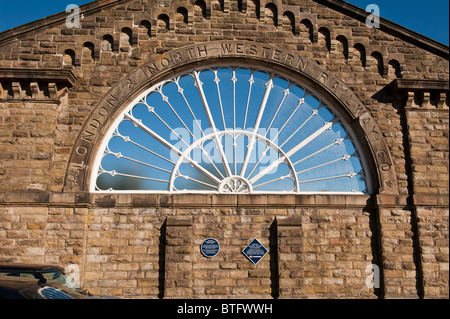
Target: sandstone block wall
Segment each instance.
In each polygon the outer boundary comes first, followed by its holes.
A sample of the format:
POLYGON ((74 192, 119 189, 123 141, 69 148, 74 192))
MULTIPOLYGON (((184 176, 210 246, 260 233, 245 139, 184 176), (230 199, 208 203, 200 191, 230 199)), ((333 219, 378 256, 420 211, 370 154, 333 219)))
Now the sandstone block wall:
MULTIPOLYGON (((448 99, 449 60, 447 47, 383 20, 381 29, 368 29, 362 12, 335 0, 280 1, 216 0, 194 1, 98 0, 80 8, 84 15, 79 30, 65 27, 65 12, 0 34, 0 262, 79 264, 83 286, 95 292, 133 298, 221 297, 308 298, 318 297, 399 298, 448 298, 448 184, 449 180, 448 143, 449 134, 448 99), (210 43, 214 41, 268 45, 301 57, 325 71, 316 79, 317 88, 334 89, 324 74, 337 77, 362 103, 376 123, 369 129, 380 133, 387 152, 373 154, 375 163, 391 163, 373 168, 375 174, 392 167, 396 190, 390 180, 376 188, 372 196, 317 195, 265 196, 209 196, 116 194, 104 195, 86 193, 88 185, 79 183, 70 172, 69 162, 81 133, 89 124, 92 131, 99 128, 95 121, 88 122, 99 103, 131 73, 150 61, 161 61, 168 53, 200 43, 210 43), (255 268, 240 251, 256 236, 270 251, 255 268), (206 237, 215 237, 221 242, 221 253, 213 259, 204 258, 197 247, 206 237), (377 264, 381 270, 381 289, 369 289, 366 285, 366 266, 377 264)), ((266 67, 274 67, 274 56, 266 59, 266 67)), ((249 51, 240 56, 251 61, 249 51)), ((135 83, 131 81, 124 86, 131 89, 135 83)), ((90 163, 79 162, 80 170, 90 163)))

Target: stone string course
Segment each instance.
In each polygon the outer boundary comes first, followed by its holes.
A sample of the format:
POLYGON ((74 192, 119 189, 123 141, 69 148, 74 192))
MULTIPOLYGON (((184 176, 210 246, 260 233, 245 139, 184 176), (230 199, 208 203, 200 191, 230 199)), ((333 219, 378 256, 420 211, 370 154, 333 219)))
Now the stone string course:
MULTIPOLYGON (((274 198, 236 195, 240 208, 230 200, 228 205, 213 205, 211 195, 198 195, 195 207, 185 207, 186 195, 153 195, 98 195, 80 198, 75 203, 76 194, 47 194, 47 198, 40 193, 18 206, 24 193, 8 193, 1 199, 0 224, 1 243, 0 254, 2 262, 73 264, 80 266, 82 285, 92 292, 131 298, 176 298, 182 296, 192 298, 238 297, 247 298, 376 298, 380 296, 398 298, 417 298, 417 283, 410 209, 406 208, 406 197, 335 196, 332 200, 326 196, 303 195, 274 198), (269 250, 269 254, 255 267, 241 252, 253 238, 258 238, 269 250), (383 265, 383 291, 366 288, 366 268, 372 264, 383 265), (210 259, 203 257, 199 248, 202 240, 212 236, 220 242, 221 250, 218 256, 210 259), (252 206, 245 205, 252 198, 252 206)), ((441 197, 440 204, 421 208, 418 214, 426 298, 445 297, 448 259, 448 244, 445 236, 448 223, 448 201, 441 197)), ((422 205, 432 198, 420 200, 422 205)))
POLYGON ((1 244, 0 253, 2 262, 22 262, 68 264, 78 264, 82 272, 82 285, 92 292, 130 297, 149 298, 174 298, 182 296, 197 298, 212 298, 221 296, 250 297, 323 297, 329 295, 341 297, 356 293, 354 297, 375 298, 373 291, 365 286, 365 268, 372 263, 374 258, 370 243, 373 236, 369 213, 362 213, 360 208, 253 208, 129 208, 119 207, 101 208, 94 204, 93 207, 21 206, 5 206, 1 208, 1 244), (256 266, 250 263, 241 252, 253 238, 258 238, 271 252, 256 266), (220 242, 221 250, 217 257, 209 259, 202 256, 199 246, 206 237, 214 237, 220 242), (276 271, 281 276, 275 277, 276 271))

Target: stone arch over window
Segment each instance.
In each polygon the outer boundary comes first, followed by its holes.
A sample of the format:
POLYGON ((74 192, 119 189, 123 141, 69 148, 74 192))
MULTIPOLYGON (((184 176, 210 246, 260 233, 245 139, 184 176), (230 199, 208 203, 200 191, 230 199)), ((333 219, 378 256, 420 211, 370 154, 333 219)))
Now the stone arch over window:
POLYGON ((385 72, 384 62, 383 57, 381 53, 377 51, 373 51, 370 57, 371 61, 371 63, 370 67, 371 71, 376 72, 381 76, 384 76, 385 72))
POLYGON ((82 64, 92 64, 95 60, 95 53, 94 55, 95 48, 94 44, 91 42, 86 42, 83 44, 82 55, 82 64))
POLYGON ((187 25, 189 21, 188 20, 188 10, 184 7, 178 7, 176 11, 176 23, 183 27, 187 25))
POLYGON ((319 45, 326 48, 328 52, 331 52, 331 35, 329 30, 325 27, 321 27, 318 31, 319 35, 319 45))
POLYGON ((107 34, 108 35, 104 35, 102 39, 102 44, 101 51, 104 52, 112 52, 113 50, 113 48, 114 40, 112 36, 107 34))
POLYGON ((272 3, 268 3, 265 7, 265 16, 269 24, 274 26, 275 27, 279 26, 278 25, 278 10, 276 5, 272 3))
POLYGON ((146 37, 151 37, 152 29, 151 22, 147 20, 142 20, 139 25, 145 32, 146 37))
POLYGON ((196 15, 200 16, 204 19, 206 19, 208 17, 207 12, 207 6, 205 1, 203 0, 196 0, 194 4, 194 16, 196 15))
POLYGON ((75 58, 76 56, 74 51, 70 49, 66 49, 64 52, 63 61, 63 65, 66 66, 75 66, 75 58))
POLYGON ((349 56, 349 50, 348 41, 346 37, 342 35, 340 35, 336 37, 337 43, 337 47, 336 52, 337 50, 337 55, 342 57, 346 60, 348 60, 349 56))
POLYGON ((402 69, 400 64, 399 61, 395 60, 396 59, 391 59, 388 64, 389 68, 389 70, 388 72, 390 76, 391 74, 397 78, 402 78, 402 69))
POLYGON ((312 22, 308 19, 303 19, 300 23, 300 34, 301 38, 306 39, 309 43, 313 43, 314 33, 314 28, 312 22))
POLYGON ((364 68, 366 67, 366 50, 364 45, 360 43, 356 43, 354 46, 354 53, 355 53, 353 57, 355 60, 359 60, 360 65, 364 68))
POLYGON ((248 3, 247 12, 249 16, 249 17, 253 18, 260 19, 260 11, 261 13, 260 5, 260 1, 258 0, 252 0, 248 1, 248 3))
POLYGON ((296 30, 295 17, 295 15, 290 11, 286 11, 283 15, 283 22, 282 24, 284 29, 288 31, 292 32, 292 34, 297 34, 298 32, 298 30, 296 30))
POLYGON ((157 23, 157 27, 159 32, 163 32, 164 33, 169 32, 170 28, 170 19, 168 15, 166 14, 161 14, 158 16, 157 23))
POLYGON ((65 191, 183 192, 248 193, 268 192, 289 193, 396 193, 397 185, 395 172, 388 149, 374 120, 364 106, 344 84, 327 71, 292 52, 249 42, 228 41, 194 45, 170 52, 163 57, 149 62, 128 75, 101 100, 83 128, 73 150, 66 178, 65 191), (122 180, 117 185, 110 182, 117 177, 122 180), (145 145, 143 140, 154 141, 145 145), (129 147, 137 149, 129 153, 129 147), (242 64, 243 55, 246 63, 242 64))
POLYGON ((120 45, 122 48, 131 47, 132 45, 132 31, 130 28, 126 27, 124 28, 122 28, 120 35, 120 45))

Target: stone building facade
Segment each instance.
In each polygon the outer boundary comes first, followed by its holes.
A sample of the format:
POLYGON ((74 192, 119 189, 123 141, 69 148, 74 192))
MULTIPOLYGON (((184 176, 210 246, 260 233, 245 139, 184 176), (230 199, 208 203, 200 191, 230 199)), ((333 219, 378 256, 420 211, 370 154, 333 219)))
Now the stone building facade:
POLYGON ((382 18, 378 29, 366 27, 366 11, 339 0, 188 0, 98 0, 80 7, 80 28, 67 28, 65 12, 0 33, 0 262, 12 263, 75 264, 80 268, 81 285, 93 292, 129 298, 448 298, 449 258, 448 226, 449 164, 449 48, 382 18), (336 107, 352 128, 366 158, 372 191, 366 194, 291 193, 281 194, 271 193, 239 194, 159 192, 95 192, 90 188, 94 163, 106 134, 119 114, 144 90, 180 72, 208 65, 228 65, 237 63, 269 69, 287 75, 312 88, 336 107), (270 251, 256 266, 250 262, 241 252, 254 237, 270 251), (220 243, 220 253, 214 258, 204 257, 198 248, 205 238, 216 238, 220 243), (380 287, 367 285, 372 265, 378 266, 380 287))

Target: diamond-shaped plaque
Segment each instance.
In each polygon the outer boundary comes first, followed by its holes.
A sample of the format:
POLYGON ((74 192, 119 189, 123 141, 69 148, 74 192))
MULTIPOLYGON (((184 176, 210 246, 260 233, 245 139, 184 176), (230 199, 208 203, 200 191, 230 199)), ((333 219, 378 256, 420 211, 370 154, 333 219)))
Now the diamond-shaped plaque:
POLYGON ((268 251, 255 237, 243 251, 243 253, 255 266, 267 253, 268 251))

